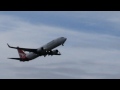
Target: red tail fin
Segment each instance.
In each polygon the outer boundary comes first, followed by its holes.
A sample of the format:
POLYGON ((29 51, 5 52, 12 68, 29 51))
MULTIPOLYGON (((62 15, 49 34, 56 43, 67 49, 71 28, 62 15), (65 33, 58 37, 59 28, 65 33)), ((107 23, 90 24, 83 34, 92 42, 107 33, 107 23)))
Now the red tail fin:
POLYGON ((20 58, 25 59, 26 59, 26 54, 24 53, 25 52, 20 49, 16 49, 18 50, 18 55, 19 53, 20 58))

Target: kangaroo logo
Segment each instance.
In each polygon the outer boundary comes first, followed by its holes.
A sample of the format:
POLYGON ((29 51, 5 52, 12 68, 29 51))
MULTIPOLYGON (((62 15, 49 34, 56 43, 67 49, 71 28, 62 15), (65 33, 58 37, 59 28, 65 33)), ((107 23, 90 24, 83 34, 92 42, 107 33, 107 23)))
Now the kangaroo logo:
POLYGON ((25 58, 25 54, 24 53, 20 53, 20 56, 21 58, 25 58))

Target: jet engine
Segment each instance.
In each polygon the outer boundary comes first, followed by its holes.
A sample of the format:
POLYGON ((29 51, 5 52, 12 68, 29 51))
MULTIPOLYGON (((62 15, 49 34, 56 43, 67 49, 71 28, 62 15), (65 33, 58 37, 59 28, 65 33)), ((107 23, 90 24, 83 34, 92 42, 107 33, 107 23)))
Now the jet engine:
POLYGON ((59 51, 57 49, 52 51, 51 52, 49 55, 61 55, 59 51))

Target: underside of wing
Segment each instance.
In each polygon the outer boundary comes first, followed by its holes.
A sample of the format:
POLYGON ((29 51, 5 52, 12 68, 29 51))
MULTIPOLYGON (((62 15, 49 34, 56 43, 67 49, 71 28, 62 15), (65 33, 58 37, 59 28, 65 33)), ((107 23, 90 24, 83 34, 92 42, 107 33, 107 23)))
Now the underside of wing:
POLYGON ((13 47, 8 44, 7 44, 9 48, 20 49, 25 51, 32 52, 36 53, 37 51, 37 49, 24 48, 17 47, 13 47))

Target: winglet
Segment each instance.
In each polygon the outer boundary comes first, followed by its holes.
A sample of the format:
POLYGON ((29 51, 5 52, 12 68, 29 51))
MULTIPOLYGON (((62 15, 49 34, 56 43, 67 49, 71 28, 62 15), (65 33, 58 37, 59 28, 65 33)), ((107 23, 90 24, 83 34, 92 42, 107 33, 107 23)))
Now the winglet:
POLYGON ((11 48, 18 49, 15 47, 10 46, 7 42, 8 47, 11 48))
POLYGON ((7 44, 10 49, 10 46, 7 42, 7 44))

